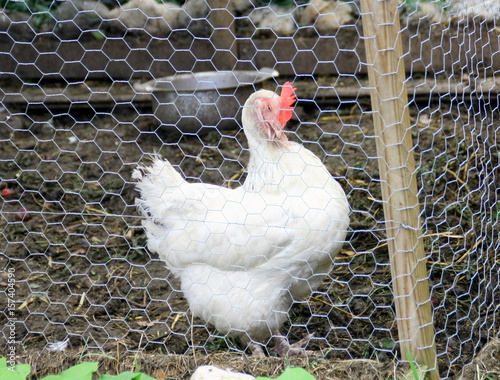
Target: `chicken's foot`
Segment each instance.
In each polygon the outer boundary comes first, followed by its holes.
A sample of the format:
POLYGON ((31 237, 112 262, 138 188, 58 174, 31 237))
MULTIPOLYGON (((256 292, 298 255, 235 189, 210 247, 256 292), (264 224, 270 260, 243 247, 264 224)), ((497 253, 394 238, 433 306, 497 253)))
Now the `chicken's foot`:
POLYGON ((255 356, 259 358, 263 358, 266 357, 263 346, 259 344, 254 342, 250 342, 248 345, 248 347, 250 350, 253 356, 255 356))

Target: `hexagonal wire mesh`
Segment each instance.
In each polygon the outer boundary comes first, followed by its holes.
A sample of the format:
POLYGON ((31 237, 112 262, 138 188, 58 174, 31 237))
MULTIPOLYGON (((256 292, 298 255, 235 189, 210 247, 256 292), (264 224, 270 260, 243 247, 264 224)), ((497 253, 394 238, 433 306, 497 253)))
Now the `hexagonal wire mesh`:
MULTIPOLYGON (((314 373, 321 378, 334 378, 333 360, 374 359, 367 363, 378 371, 399 356, 398 342, 380 186, 358 3, 315 0, 304 2, 187 1, 183 5, 142 0, 132 0, 120 7, 110 2, 24 2, 24 6, 9 0, 1 2, 4 7, 0 37, 2 68, 2 123, 0 127, 0 174, 2 192, 0 246, 1 283, 7 297, 0 319, 4 323, 3 334, 13 344, 18 358, 55 350, 54 343, 68 342, 63 355, 105 354, 119 361, 127 357, 150 354, 145 366, 156 358, 183 358, 162 372, 167 377, 186 377, 198 363, 217 361, 217 354, 228 352, 222 362, 240 361, 242 346, 198 318, 193 318, 177 281, 156 254, 149 251, 137 208, 132 170, 154 153, 168 159, 188 181, 234 188, 243 184, 250 153, 244 134, 232 116, 222 115, 223 102, 216 103, 216 118, 229 119, 228 128, 218 128, 215 122, 199 133, 179 133, 177 121, 160 121, 150 104, 150 94, 134 89, 133 84, 164 76, 211 70, 258 70, 266 66, 278 70, 282 75, 251 88, 277 89, 277 85, 293 79, 299 99, 287 135, 315 153, 345 190, 352 210, 347 240, 322 284, 309 298, 298 299, 288 311, 282 333, 292 342, 314 332, 306 348, 317 352, 314 373)), ((498 337, 500 219, 498 128, 498 35, 496 2, 486 13, 480 5, 458 2, 405 3, 399 7, 403 36, 418 190, 436 333, 435 338, 441 375, 455 378, 492 338, 498 337)), ((267 369, 239 365, 255 374, 273 374, 278 363, 269 361, 267 369)), ((189 120, 195 123, 202 119, 195 113, 189 120)), ((485 363, 482 374, 494 373, 485 363)))

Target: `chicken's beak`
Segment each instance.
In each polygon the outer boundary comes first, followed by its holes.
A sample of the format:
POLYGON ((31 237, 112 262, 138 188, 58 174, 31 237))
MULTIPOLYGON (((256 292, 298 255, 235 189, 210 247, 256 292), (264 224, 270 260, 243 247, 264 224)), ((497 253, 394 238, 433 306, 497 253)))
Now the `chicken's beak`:
POLYGON ((271 141, 275 141, 280 146, 286 150, 289 150, 290 145, 287 137, 283 130, 285 126, 278 119, 276 112, 271 110, 277 108, 278 104, 273 104, 271 98, 260 98, 256 100, 256 112, 260 125, 260 129, 259 133, 262 138, 266 138, 271 141))

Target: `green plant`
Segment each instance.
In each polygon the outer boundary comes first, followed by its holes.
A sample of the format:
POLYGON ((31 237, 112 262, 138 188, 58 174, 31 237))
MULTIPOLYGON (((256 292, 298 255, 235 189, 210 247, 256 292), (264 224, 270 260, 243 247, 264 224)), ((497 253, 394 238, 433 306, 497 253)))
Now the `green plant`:
POLYGON ((493 378, 487 375, 481 375, 483 376, 488 380, 495 380, 493 378))
POLYGON ((7 380, 25 380, 29 374, 31 369, 31 366, 27 364, 18 364, 14 366, 7 366, 7 358, 0 358, 0 378, 7 380))
POLYGON ((0 7, 6 10, 21 12, 26 13, 31 13, 44 12, 48 11, 54 3, 52 0, 30 0, 20 1, 4 0, 0 0, 0 7))
MULTIPOLYGON (((57 375, 50 375, 43 378, 40 380, 92 380, 94 374, 98 368, 98 362, 85 362, 76 365, 64 371, 57 375)), ((28 364, 19 364, 12 366, 7 366, 7 362, 6 358, 0 358, 0 378, 3 380, 26 380, 31 370, 31 366, 28 364)), ((117 375, 101 375, 98 380, 155 380, 155 379, 143 373, 125 372, 117 375)))
POLYGON ((426 373, 427 367, 422 365, 418 366, 415 360, 410 350, 411 349, 407 349, 407 358, 409 363, 410 369, 410 373, 406 373, 404 377, 405 380, 411 380, 409 379, 418 380, 424 380, 427 378, 426 373))
MULTIPOLYGON (((275 380, 315 380, 315 378, 305 370, 302 368, 288 368, 275 380)), ((270 378, 264 377, 259 377, 255 379, 258 380, 271 380, 270 378)))
POLYGON ((33 15, 34 27, 37 28, 43 23, 53 20, 51 13, 55 8, 57 3, 51 0, 28 0, 22 1, 4 0, 0 0, 0 8, 10 11, 20 12, 33 15))
POLYGON ((400 1, 402 2, 412 11, 419 9, 421 3, 434 3, 438 6, 443 9, 445 9, 449 7, 449 3, 445 0, 436 1, 434 0, 403 0, 405 1, 400 1))

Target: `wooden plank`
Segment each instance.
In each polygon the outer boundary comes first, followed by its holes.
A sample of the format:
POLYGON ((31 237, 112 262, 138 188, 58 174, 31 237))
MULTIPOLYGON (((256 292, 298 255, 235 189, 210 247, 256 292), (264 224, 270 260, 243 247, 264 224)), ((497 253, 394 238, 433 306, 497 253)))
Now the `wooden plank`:
POLYGON ((212 61, 216 69, 221 70, 232 70, 235 68, 237 61, 237 47, 232 2, 228 0, 207 0, 210 10, 208 17, 210 23, 214 29, 211 35, 210 39, 215 49, 215 53, 212 59, 212 61))
MULTIPOLYGON (((67 107, 71 104, 75 107, 89 105, 95 107, 109 107, 119 104, 140 104, 147 106, 150 99, 149 95, 136 93, 132 85, 135 80, 131 82, 87 81, 83 83, 69 84, 62 87, 48 84, 10 85, 3 83, 0 87, 0 98, 3 104, 10 106, 43 105, 56 108, 67 107)), ((437 80, 426 78, 406 81, 406 87, 409 94, 419 98, 437 97, 442 100, 455 98, 459 99, 472 93, 482 97, 495 97, 500 94, 500 78, 491 77, 483 79, 475 89, 468 81, 459 78, 451 80, 437 80)), ((367 79, 332 77, 330 81, 324 82, 320 85, 310 80, 298 80, 294 82, 302 99, 313 99, 319 104, 337 104, 344 100, 369 98, 370 94, 370 87, 367 79)))
MULTIPOLYGON (((238 55, 237 68, 274 67, 283 75, 357 75, 366 73, 364 46, 358 26, 342 27, 334 36, 304 37, 257 38, 241 37, 234 42, 233 24, 225 12, 215 21, 227 24, 230 29, 220 28, 215 42, 207 38, 196 38, 185 32, 175 32, 167 39, 159 39, 148 36, 107 37, 101 41, 84 34, 79 40, 65 41, 47 34, 39 35, 32 41, 15 41, 4 34, 0 36, 0 59, 2 63, 0 78, 16 77, 24 80, 57 79, 72 81, 86 79, 101 79, 128 80, 134 78, 150 78, 173 74, 177 72, 212 70, 216 66, 211 61, 214 57, 230 68, 234 67, 234 60, 225 60, 230 56, 238 55), (222 49, 216 54, 216 47, 222 49)), ((411 75, 419 73, 446 75, 450 77, 464 73, 472 74, 484 72, 492 74, 500 70, 499 48, 499 31, 491 25, 474 19, 466 19, 452 25, 440 27, 413 27, 403 31, 403 52, 406 58, 405 69, 411 75)))
POLYGON ((360 63, 364 58, 364 49, 360 43, 359 34, 356 26, 342 28, 336 36, 322 36, 317 38, 307 37, 288 37, 261 39, 255 39, 245 38, 238 41, 240 59, 253 62, 256 67, 272 67, 276 69, 283 75, 314 75, 321 74, 332 75, 361 73, 367 73, 360 63))
POLYGON ((134 78, 150 78, 174 74, 179 71, 192 71, 213 70, 210 60, 214 52, 214 47, 207 39, 177 38, 170 40, 163 40, 148 38, 134 38, 128 37, 107 38, 103 40, 90 39, 62 41, 54 37, 40 37, 31 42, 18 42, 11 40, 0 40, 0 57, 3 61, 0 78, 13 77, 25 79, 62 79, 71 81, 84 79, 107 79, 128 80, 134 78))
MULTIPOLYGON (((128 80, 134 78, 149 78, 173 74, 177 72, 212 70, 216 63, 230 69, 236 66, 232 56, 237 55, 236 68, 274 67, 283 75, 357 75, 366 73, 364 45, 357 25, 344 27, 338 30, 334 36, 303 37, 258 38, 240 37, 234 41, 234 24, 222 6, 213 16, 215 22, 225 24, 212 36, 213 40, 203 37, 197 38, 186 32, 173 32, 168 39, 159 39, 146 35, 139 36, 113 37, 97 40, 86 34, 77 40, 65 41, 47 34, 39 35, 32 41, 15 41, 4 34, 0 36, 0 59, 2 63, 0 78, 15 77, 27 80, 50 79, 70 80, 99 79, 128 80), (219 60, 212 64, 211 59, 219 60), (217 46, 220 50, 215 54, 217 46)), ((406 72, 412 75, 419 73, 442 74, 452 77, 463 72, 474 73, 486 72, 492 74, 500 70, 499 48, 499 31, 493 26, 475 19, 468 19, 446 26, 414 26, 403 31, 403 49, 406 72)))
POLYGON ((402 358, 408 360, 412 358, 421 365, 422 372, 427 373, 431 379, 439 379, 428 277, 419 216, 419 206, 414 155, 407 95, 405 86, 406 78, 403 60, 402 36, 400 29, 398 13, 398 0, 362 0, 361 4, 367 56, 367 65, 371 90, 372 110, 376 140, 381 185, 393 285, 393 289, 400 348, 402 358))
POLYGON ((408 40, 408 46, 403 46, 403 51, 406 56, 406 73, 444 74, 451 77, 463 74, 492 75, 500 69, 499 30, 494 24, 486 22, 479 17, 470 17, 472 18, 452 21, 449 25, 433 26, 423 24, 417 29, 418 33, 406 33, 403 37, 403 43, 408 40))

